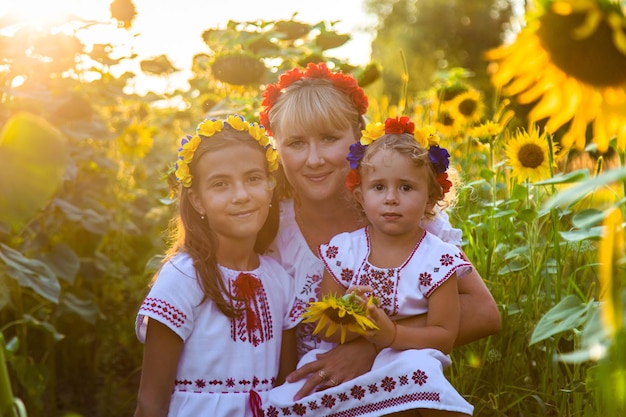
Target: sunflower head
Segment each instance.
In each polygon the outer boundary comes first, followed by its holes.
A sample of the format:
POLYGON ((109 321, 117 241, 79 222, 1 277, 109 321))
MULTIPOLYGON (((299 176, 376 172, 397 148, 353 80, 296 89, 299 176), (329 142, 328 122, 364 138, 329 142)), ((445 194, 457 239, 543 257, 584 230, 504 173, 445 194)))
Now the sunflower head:
POLYGON ((452 119, 462 122, 463 124, 470 125, 474 123, 479 122, 484 115, 485 107, 480 93, 474 89, 469 89, 469 90, 457 96, 446 104, 446 107, 452 119))
POLYGON ((550 162, 550 152, 546 133, 539 135, 538 131, 534 128, 529 131, 523 130, 518 131, 515 137, 510 140, 506 145, 506 156, 508 157, 510 166, 513 168, 512 175, 523 181, 527 180, 534 182, 549 178, 551 175, 553 166, 550 162))
POLYGON ((584 150, 587 144, 587 133, 590 126, 591 140, 602 154, 607 152, 611 139, 616 137, 617 148, 622 151, 626 148, 626 72, 626 17, 619 1, 613 0, 538 0, 541 6, 535 14, 526 16, 528 25, 518 34, 514 43, 488 51, 486 57, 494 63, 491 67, 491 81, 497 87, 502 87, 502 93, 506 96, 515 96, 520 103, 533 106, 528 114, 529 126, 545 119, 545 130, 554 134, 563 127, 563 133, 559 140, 563 154, 571 149, 584 150))
POLYGON ((345 342, 346 335, 348 331, 364 335, 367 330, 377 330, 378 326, 367 317, 367 307, 372 304, 377 304, 377 299, 371 296, 366 303, 354 294, 350 293, 341 297, 333 296, 326 296, 320 301, 311 303, 306 311, 301 315, 304 323, 313 322, 317 322, 317 325, 312 334, 317 334, 326 327, 327 329, 324 336, 328 337, 334 334, 337 330, 341 330, 341 343, 345 342))

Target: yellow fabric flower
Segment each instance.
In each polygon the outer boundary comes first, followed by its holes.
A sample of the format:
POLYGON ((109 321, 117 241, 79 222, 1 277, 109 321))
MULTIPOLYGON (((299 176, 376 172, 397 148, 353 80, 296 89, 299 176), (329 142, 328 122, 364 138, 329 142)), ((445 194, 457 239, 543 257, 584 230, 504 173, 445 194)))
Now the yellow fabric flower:
POLYGON ((607 152, 612 137, 617 137, 617 148, 623 152, 626 148, 626 18, 619 2, 608 0, 543 0, 537 15, 527 16, 528 24, 518 35, 514 43, 488 51, 486 57, 494 63, 491 79, 495 87, 501 87, 504 95, 516 96, 519 103, 533 105, 528 115, 531 126, 541 120, 546 120, 545 128, 548 133, 554 133, 562 127, 568 125, 560 142, 562 151, 566 152, 573 148, 585 150, 587 126, 592 125, 592 139, 601 153, 607 152))
POLYGON ((266 158, 269 164, 268 171, 272 172, 278 169, 279 165, 279 155, 277 151, 273 148, 271 146, 267 148, 266 153, 266 158))
POLYGON ((365 130, 362 130, 362 136, 360 140, 360 144, 367 146, 377 139, 381 137, 385 134, 385 125, 380 122, 372 123, 367 125, 365 130))
POLYGON ((345 342, 347 331, 363 335, 369 330, 377 330, 378 328, 366 315, 368 306, 377 301, 371 296, 365 306, 354 294, 350 293, 342 297, 326 296, 320 301, 311 303, 306 312, 302 314, 303 323, 317 322, 316 328, 314 329, 313 334, 318 334, 322 329, 326 328, 325 336, 329 337, 338 330, 341 332, 341 343, 345 342))
POLYGON ((183 161, 178 161, 175 173, 176 177, 184 187, 190 187, 192 182, 192 176, 190 172, 188 164, 183 161))
POLYGON ((248 127, 249 134, 257 140, 261 146, 266 146, 270 144, 269 138, 264 127, 256 123, 251 123, 248 127))
POLYGON ((229 115, 226 121, 232 127, 237 130, 241 131, 248 130, 248 124, 243 118, 243 117, 236 115, 229 115))
POLYGON ((199 136, 195 135, 190 138, 188 142, 184 143, 179 151, 179 156, 186 164, 190 163, 199 145, 201 140, 199 136))
POLYGON ((197 130, 197 135, 201 135, 207 137, 213 136, 214 134, 223 130, 224 124, 224 120, 212 120, 206 119, 198 125, 197 130))
POLYGON ((223 130, 226 123, 234 129, 247 132, 253 138, 257 141, 262 148, 266 149, 266 158, 268 162, 268 171, 272 172, 278 169, 278 155, 276 151, 272 146, 264 128, 257 123, 248 123, 241 115, 230 115, 224 120, 212 120, 206 119, 197 126, 196 131, 197 135, 184 137, 181 141, 181 145, 178 151, 178 158, 175 169, 175 174, 178 181, 185 187, 191 187, 192 181, 189 166, 203 138, 206 140, 223 130))
POLYGON ((415 129, 414 136, 416 140, 422 147, 426 148, 429 146, 431 137, 436 136, 437 132, 435 127, 431 125, 423 125, 423 126, 415 129))
POLYGON ((509 160, 509 165, 513 168, 512 175, 522 181, 528 180, 535 182, 551 177, 551 168, 549 160, 549 150, 548 143, 545 132, 541 137, 536 129, 531 129, 530 133, 524 130, 518 131, 515 137, 510 140, 506 145, 506 155, 509 160))

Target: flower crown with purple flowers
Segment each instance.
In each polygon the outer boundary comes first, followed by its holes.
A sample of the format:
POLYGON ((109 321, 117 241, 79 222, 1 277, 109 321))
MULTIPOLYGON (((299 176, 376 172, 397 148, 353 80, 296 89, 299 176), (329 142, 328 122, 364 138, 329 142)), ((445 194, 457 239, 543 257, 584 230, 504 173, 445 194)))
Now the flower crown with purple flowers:
POLYGON ((284 73, 279 78, 279 82, 267 85, 262 94, 263 99, 262 104, 264 108, 260 113, 259 117, 261 125, 265 127, 268 134, 272 134, 269 121, 269 113, 274 104, 276 103, 284 90, 301 79, 324 79, 330 81, 334 88, 343 93, 350 98, 356 110, 362 115, 366 113, 368 105, 368 101, 367 97, 355 78, 355 77, 349 74, 345 74, 341 71, 331 72, 328 68, 325 63, 313 64, 315 63, 309 63, 304 71, 298 68, 295 68, 284 73))
MULTIPOLYGON (((401 117, 387 118, 384 123, 379 123, 368 124, 362 134, 360 141, 356 142, 351 145, 347 159, 350 163, 350 170, 346 179, 346 186, 351 191, 360 184, 361 180, 358 168, 368 146, 377 139, 387 134, 400 134, 407 133, 413 135, 417 142, 421 144, 421 139, 415 131, 415 125, 406 115, 401 117)), ((439 146, 439 138, 433 133, 427 134, 429 160, 436 175, 437 181, 442 188, 442 198, 451 189, 452 184, 448 177, 447 170, 449 166, 449 159, 450 155, 447 149, 439 146)))

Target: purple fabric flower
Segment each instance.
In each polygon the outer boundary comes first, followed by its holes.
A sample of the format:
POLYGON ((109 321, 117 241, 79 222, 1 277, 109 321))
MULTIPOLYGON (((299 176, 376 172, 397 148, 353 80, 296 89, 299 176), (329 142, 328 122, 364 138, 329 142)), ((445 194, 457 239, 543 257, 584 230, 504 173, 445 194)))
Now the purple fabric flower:
POLYGON ((367 146, 363 145, 359 142, 356 142, 350 145, 350 150, 347 159, 350 163, 350 169, 357 169, 359 163, 362 159, 366 150, 367 146))
POLYGON ((432 163, 434 168, 437 173, 443 173, 448 169, 449 165, 449 159, 450 155, 446 148, 441 148, 441 147, 433 145, 429 147, 429 157, 432 163))

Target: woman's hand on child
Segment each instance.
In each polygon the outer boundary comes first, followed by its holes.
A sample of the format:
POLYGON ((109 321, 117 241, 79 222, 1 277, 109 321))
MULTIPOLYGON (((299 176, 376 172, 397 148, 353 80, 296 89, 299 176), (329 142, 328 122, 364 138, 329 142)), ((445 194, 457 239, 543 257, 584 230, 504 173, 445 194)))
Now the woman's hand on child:
POLYGON ((331 378, 334 383, 339 384, 353 379, 371 370, 372 365, 376 356, 377 352, 373 345, 364 338, 360 337, 352 341, 344 344, 339 344, 329 351, 322 354, 317 354, 317 360, 304 365, 287 376, 287 381, 292 382, 307 378, 306 382, 296 395, 294 400, 298 400, 308 395, 319 385, 326 388, 334 384, 329 384, 331 378), (325 376, 326 382, 325 384, 321 381, 320 373, 325 376))

